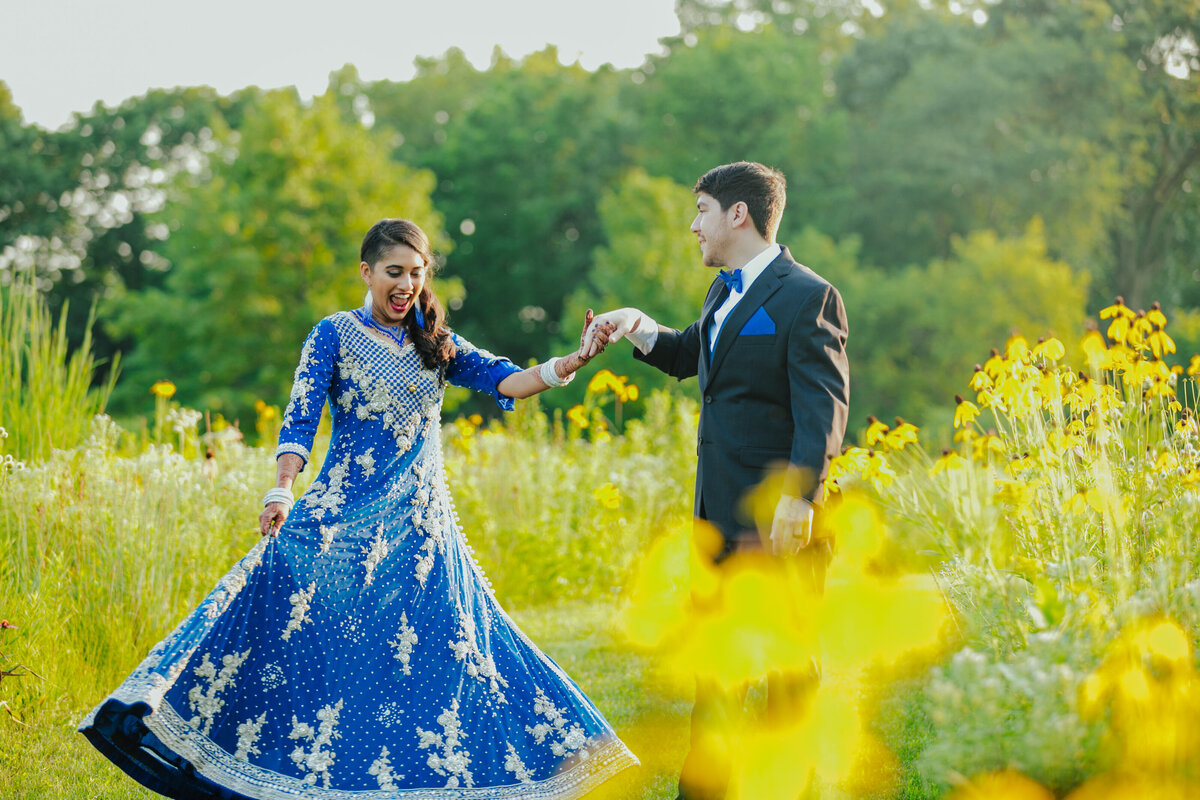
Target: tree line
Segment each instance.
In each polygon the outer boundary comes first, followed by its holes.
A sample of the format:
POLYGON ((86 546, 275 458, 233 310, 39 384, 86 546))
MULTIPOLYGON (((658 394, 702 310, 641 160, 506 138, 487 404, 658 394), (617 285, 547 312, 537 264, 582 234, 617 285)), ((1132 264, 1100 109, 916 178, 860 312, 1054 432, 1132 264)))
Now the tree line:
MULTIPOLYGON (((790 189, 780 239, 797 258, 842 288, 850 319, 854 414, 928 415, 951 407, 961 371, 1013 332, 1074 338, 1092 311, 1121 293, 1133 309, 1161 300, 1182 348, 1200 336, 1200 209, 1200 62, 1197 49, 1200 0, 900 0, 885 4, 840 0, 679 0, 680 32, 635 70, 563 64, 553 46, 516 61, 497 51, 489 67, 478 70, 457 50, 419 61, 412 80, 364 81, 350 64, 332 74, 325 94, 306 102, 293 91, 248 88, 225 96, 203 87, 155 90, 111 108, 100 103, 55 132, 27 123, 0 82, 0 280, 31 268, 55 310, 65 307, 80 338, 93 305, 98 318, 92 346, 103 359, 122 352, 114 409, 129 414, 145 407, 147 386, 163 376, 177 383, 181 403, 247 419, 256 399, 284 403, 299 344, 316 320, 363 298, 355 268, 359 237, 379 216, 413 217, 433 234, 443 269, 436 281, 456 329, 474 343, 522 362, 570 348, 585 309, 638 304, 662 322, 682 326, 693 320, 709 281, 688 226, 694 211, 690 186, 709 166, 745 158, 783 169, 790 189)), ((647 389, 675 384, 634 362, 623 345, 606 355, 610 367, 647 389)), ((551 402, 576 403, 584 388, 577 384, 551 402)))

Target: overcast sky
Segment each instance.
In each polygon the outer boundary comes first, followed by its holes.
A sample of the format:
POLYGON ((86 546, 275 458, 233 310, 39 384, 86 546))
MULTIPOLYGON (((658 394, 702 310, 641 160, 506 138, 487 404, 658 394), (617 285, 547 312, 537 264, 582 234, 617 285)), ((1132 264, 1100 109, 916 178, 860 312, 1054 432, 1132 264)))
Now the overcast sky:
POLYGON ((590 70, 606 62, 622 68, 640 65, 647 54, 659 51, 658 39, 679 33, 673 0, 395 0, 275 0, 215 0, 189 4, 171 0, 0 0, 0 80, 6 82, 26 120, 53 129, 67 122, 72 112, 89 110, 98 99, 110 105, 159 87, 210 85, 223 94, 251 85, 269 88, 294 85, 305 98, 323 92, 330 72, 352 62, 365 80, 411 78, 415 56, 438 56, 451 47, 460 47, 478 67, 486 67, 497 44, 510 56, 521 57, 555 43, 564 62, 578 60, 590 70))

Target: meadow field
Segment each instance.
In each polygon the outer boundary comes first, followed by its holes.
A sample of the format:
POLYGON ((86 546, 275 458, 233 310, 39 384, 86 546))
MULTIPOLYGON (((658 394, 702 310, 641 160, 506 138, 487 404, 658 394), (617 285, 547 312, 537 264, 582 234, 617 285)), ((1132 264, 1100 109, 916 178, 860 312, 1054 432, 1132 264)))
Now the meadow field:
MULTIPOLYGON (((742 798, 794 797, 811 776, 821 798, 1103 798, 1196 796, 1200 755, 1200 687, 1195 648, 1200 621, 1197 539, 1200 445, 1194 409, 1200 357, 1171 368, 1173 346, 1160 311, 1138 314, 1117 303, 1081 342, 1013 338, 967 375, 946 442, 927 444, 918 424, 870 420, 832 466, 831 497, 818 533, 837 542, 823 598, 795 597, 785 576, 754 566, 717 576, 697 559, 690 515, 696 407, 662 392, 643 396, 617 374, 595 373, 585 403, 564 413, 527 401, 502 420, 447 418, 443 429, 447 469, 463 528, 498 597, 527 633, 576 678, 643 761, 596 797, 669 798, 686 745, 693 671, 751 685, 748 703, 759 702, 761 676, 821 653, 823 685, 806 719, 739 730, 743 752, 736 779, 742 798), (689 598, 707 592, 721 601, 699 609, 689 598)), ((169 380, 147 387, 146 422, 119 424, 102 414, 106 388, 91 389, 87 348, 66 360, 62 332, 38 303, 7 295, 0 321, 6 339, 0 359, 0 798, 149 798, 87 745, 73 727, 254 543, 261 492, 271 483, 278 408, 262 402, 256 423, 240 430, 217 417, 178 406, 169 380)))

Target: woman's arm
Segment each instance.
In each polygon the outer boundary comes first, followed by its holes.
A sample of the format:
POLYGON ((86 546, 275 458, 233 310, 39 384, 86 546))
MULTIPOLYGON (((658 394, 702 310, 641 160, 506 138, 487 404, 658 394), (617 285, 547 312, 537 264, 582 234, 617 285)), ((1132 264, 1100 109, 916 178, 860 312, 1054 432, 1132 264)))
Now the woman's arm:
MULTIPOLYGON (((288 516, 291 508, 282 502, 272 502, 266 505, 259 518, 261 535, 276 535, 288 516)), ((277 476, 276 487, 290 491, 294 481, 304 464, 303 460, 299 455, 292 453, 282 453, 277 460, 277 476)))
POLYGON ((553 360, 553 372, 560 383, 550 384, 543 377, 543 369, 551 368, 544 363, 510 375, 500 382, 497 388, 499 392, 509 397, 520 399, 532 396, 555 386, 560 386, 595 356, 602 352, 609 342, 609 337, 617 327, 611 323, 601 323, 589 334, 588 329, 592 322, 592 313, 589 309, 585 320, 580 349, 566 356, 553 360), (590 355, 583 354, 590 351, 590 355))

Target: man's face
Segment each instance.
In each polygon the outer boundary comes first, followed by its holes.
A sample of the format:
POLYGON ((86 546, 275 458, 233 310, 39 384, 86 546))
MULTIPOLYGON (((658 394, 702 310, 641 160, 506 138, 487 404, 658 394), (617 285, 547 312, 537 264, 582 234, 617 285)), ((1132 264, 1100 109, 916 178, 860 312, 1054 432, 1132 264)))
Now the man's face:
POLYGON ((730 218, 734 209, 722 210, 718 201, 709 194, 702 192, 697 195, 696 204, 698 212, 689 229, 697 236, 701 251, 703 265, 711 267, 722 267, 728 265, 728 251, 733 229, 730 218))

